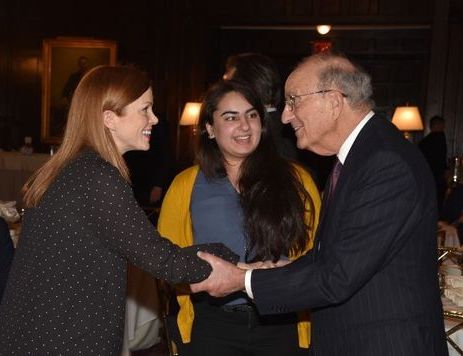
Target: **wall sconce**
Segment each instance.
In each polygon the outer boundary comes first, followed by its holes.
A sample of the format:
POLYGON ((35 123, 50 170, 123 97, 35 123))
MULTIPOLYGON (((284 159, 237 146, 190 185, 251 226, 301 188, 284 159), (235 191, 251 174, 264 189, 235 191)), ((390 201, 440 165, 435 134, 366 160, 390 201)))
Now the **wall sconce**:
POLYGON ((404 137, 410 141, 412 137, 410 131, 419 131, 423 130, 423 125, 420 113, 418 107, 414 106, 403 106, 396 108, 393 115, 392 122, 398 129, 404 132, 404 137))
POLYGON ((331 25, 317 25, 316 28, 317 32, 321 35, 324 35, 330 32, 331 28, 331 25))

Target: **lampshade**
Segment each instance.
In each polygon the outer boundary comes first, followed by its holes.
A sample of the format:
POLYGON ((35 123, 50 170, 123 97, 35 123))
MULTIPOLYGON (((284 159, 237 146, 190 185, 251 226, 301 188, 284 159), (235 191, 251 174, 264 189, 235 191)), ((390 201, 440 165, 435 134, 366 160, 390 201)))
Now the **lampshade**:
POLYGON ((196 125, 198 121, 200 109, 201 107, 201 103, 195 102, 187 102, 183 110, 180 120, 179 125, 185 126, 188 125, 196 125))
POLYGON ((396 107, 392 120, 392 122, 399 130, 408 132, 409 131, 416 131, 423 130, 423 126, 421 117, 419 111, 418 107, 414 106, 405 106, 401 107, 396 107))
POLYGON ((331 25, 317 25, 316 28, 318 33, 322 35, 324 35, 331 31, 331 25))

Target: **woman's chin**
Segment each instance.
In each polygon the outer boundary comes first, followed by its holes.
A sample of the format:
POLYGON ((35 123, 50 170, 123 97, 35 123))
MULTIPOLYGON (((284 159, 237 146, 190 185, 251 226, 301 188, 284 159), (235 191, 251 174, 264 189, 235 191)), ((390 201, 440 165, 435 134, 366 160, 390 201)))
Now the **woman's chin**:
POLYGON ((137 149, 138 150, 146 151, 149 150, 150 146, 150 144, 149 141, 145 142, 142 144, 141 143, 137 149))

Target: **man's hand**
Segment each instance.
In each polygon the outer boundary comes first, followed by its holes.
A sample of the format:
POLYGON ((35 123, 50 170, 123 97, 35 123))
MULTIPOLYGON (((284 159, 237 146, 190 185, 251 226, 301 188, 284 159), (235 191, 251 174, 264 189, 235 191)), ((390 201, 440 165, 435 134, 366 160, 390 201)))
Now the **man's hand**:
POLYGON ((205 280, 199 283, 191 284, 190 287, 192 292, 195 293, 204 291, 208 292, 211 296, 218 297, 224 297, 234 292, 244 290, 245 271, 232 264, 213 255, 200 251, 197 256, 210 264, 212 268, 212 271, 209 277, 205 280))

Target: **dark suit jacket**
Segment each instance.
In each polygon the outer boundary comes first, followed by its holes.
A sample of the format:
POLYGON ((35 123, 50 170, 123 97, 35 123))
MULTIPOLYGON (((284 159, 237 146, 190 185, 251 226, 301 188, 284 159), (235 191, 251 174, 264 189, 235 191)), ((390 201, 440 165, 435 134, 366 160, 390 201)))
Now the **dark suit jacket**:
POLYGON ((256 305, 262 314, 280 313, 311 308, 313 322, 311 351, 313 355, 407 355, 447 355, 437 274, 436 224, 437 220, 434 185, 429 168, 417 148, 403 138, 402 134, 387 120, 374 116, 359 133, 346 159, 333 196, 329 204, 325 201, 314 247, 311 252, 286 267, 272 270, 254 270, 251 282, 256 305))

